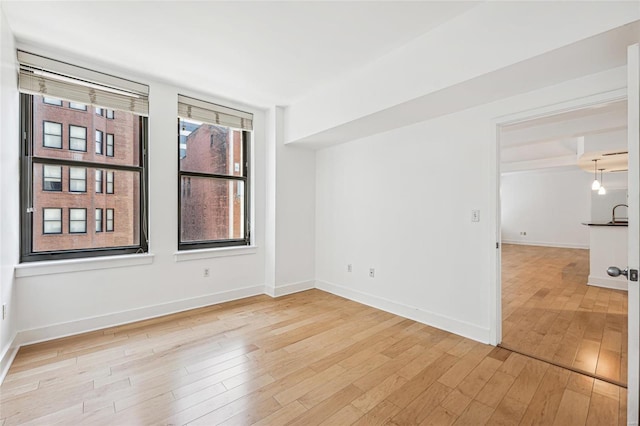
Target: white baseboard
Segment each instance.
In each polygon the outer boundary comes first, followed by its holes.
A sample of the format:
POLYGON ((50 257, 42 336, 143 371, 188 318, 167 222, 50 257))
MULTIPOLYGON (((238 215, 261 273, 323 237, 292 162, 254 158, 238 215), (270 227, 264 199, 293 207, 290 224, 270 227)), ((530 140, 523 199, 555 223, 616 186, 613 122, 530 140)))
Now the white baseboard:
POLYGON ((259 285, 186 299, 114 313, 36 328, 19 332, 16 341, 17 345, 21 346, 92 331, 139 321, 202 307, 253 296, 264 294, 264 285, 259 285))
POLYGON ((356 290, 350 289, 344 286, 323 281, 316 281, 316 288, 354 301, 422 323, 443 330, 484 343, 491 343, 490 329, 479 327, 473 324, 461 321, 438 314, 369 294, 356 290))
POLYGON ((19 347, 16 342, 17 342, 17 334, 15 334, 9 343, 4 349, 0 358, 0 385, 3 382, 14 359, 17 354, 19 347))
POLYGON ((265 285, 265 293, 273 298, 278 297, 299 292, 308 290, 316 288, 316 284, 315 280, 305 281, 275 286, 265 285))
POLYGON ((589 245, 568 243, 543 242, 526 241, 512 240, 507 240, 503 239, 502 244, 524 245, 531 246, 536 246, 551 247, 562 248, 585 249, 589 249, 589 245))
POLYGON ((591 286, 595 286, 613 289, 619 290, 628 291, 628 282, 625 280, 621 280, 614 278, 608 277, 604 277, 589 275, 587 284, 591 286))

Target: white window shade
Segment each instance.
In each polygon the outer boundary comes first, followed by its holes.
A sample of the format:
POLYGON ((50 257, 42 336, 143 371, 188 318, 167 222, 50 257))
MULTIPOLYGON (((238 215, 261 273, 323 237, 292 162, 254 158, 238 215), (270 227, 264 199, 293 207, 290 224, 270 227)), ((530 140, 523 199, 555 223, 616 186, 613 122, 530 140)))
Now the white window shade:
POLYGON ((178 95, 178 113, 179 117, 196 121, 219 125, 244 130, 253 130, 253 114, 188 97, 182 95, 178 95))
POLYGON ((148 86, 127 80, 79 67, 18 50, 18 60, 20 64, 19 87, 21 92, 53 98, 63 99, 68 101, 131 112, 141 115, 148 115, 148 86))

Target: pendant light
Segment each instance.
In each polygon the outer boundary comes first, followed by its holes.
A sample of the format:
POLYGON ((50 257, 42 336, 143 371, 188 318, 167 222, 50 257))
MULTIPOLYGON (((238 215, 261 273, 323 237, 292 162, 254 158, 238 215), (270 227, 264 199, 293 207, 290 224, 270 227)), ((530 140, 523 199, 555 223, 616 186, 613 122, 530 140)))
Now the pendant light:
POLYGON ((600 186, 598 192, 599 195, 603 195, 606 194, 606 190, 604 186, 603 185, 603 174, 602 174, 604 169, 599 169, 601 174, 600 179, 600 186))
POLYGON ((601 185, 597 178, 597 159, 595 159, 591 161, 593 161, 595 162, 594 167, 594 180, 591 187, 592 190, 596 191, 600 189, 601 185))

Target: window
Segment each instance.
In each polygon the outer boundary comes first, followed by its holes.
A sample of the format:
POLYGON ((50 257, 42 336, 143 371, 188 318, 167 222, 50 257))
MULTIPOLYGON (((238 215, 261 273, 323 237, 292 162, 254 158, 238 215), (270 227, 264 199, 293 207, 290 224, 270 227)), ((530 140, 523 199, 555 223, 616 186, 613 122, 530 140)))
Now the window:
POLYGON ((87 135, 87 128, 73 125, 69 125, 69 149, 75 151, 87 151, 87 145, 86 141, 87 135))
POLYGON ((43 191, 62 191, 62 166, 43 165, 43 191))
POLYGON ((95 232, 98 233, 103 231, 103 209, 99 208, 98 208, 96 209, 95 210, 95 232))
POLYGON ((69 167, 69 192, 86 192, 86 168, 69 167))
POLYGON ((107 109, 106 112, 106 118, 109 119, 114 119, 115 115, 114 110, 107 109))
POLYGON ((51 148, 55 148, 62 149, 62 125, 63 124, 49 121, 44 121, 43 124, 44 133, 43 138, 43 146, 51 148))
POLYGON ((86 209, 82 208, 69 208, 69 233, 86 233, 86 209))
POLYGON ((58 234, 62 233, 62 208, 43 208, 43 234, 58 234))
POLYGON ((106 139, 106 155, 110 157, 114 157, 114 135, 112 134, 107 134, 106 139))
MULTIPOLYGON (((147 252, 147 167, 146 150, 148 134, 148 86, 18 50, 21 130, 27 137, 21 138, 20 215, 21 231, 20 246, 21 262, 78 258, 147 252), (98 155, 88 148, 88 138, 95 133, 97 116, 81 113, 85 109, 102 116, 109 115, 109 129, 117 129, 119 154, 117 158, 98 155), (44 103, 44 97, 69 100, 69 109, 51 107, 44 103), (120 190, 115 191, 116 174, 120 190), (63 146, 63 138, 68 141, 69 146, 63 146), (116 214, 120 220, 116 228, 115 221, 116 214), (112 194, 107 197, 101 194, 108 191, 112 194)), ((106 153, 106 141, 97 135, 98 142, 103 141, 101 153, 106 153)))
POLYGON ((99 130, 96 130, 95 135, 95 150, 96 154, 102 154, 103 152, 103 132, 99 130))
POLYGON ((53 98, 49 98, 45 97, 43 98, 43 102, 50 105, 61 106, 62 106, 62 100, 53 98))
POLYGON ((103 171, 101 170, 95 170, 95 192, 98 193, 102 193, 103 191, 103 182, 102 184, 103 176, 103 171))
POLYGON ((250 244, 249 207, 248 189, 249 151, 252 123, 251 114, 190 98, 179 96, 178 142, 179 180, 179 250, 250 244))
POLYGON ((112 209, 108 208, 107 210, 106 208, 106 232, 113 232, 114 230, 114 209, 112 209))
POLYGON ((106 174, 106 193, 109 194, 114 194, 114 172, 109 170, 106 174))

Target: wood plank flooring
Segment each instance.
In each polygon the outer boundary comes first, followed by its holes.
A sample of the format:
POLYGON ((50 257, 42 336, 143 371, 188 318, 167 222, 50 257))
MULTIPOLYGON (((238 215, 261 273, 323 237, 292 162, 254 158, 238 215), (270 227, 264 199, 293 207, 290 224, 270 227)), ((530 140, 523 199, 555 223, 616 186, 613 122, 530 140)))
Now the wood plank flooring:
POLYGON ((502 349, 483 344, 317 290, 312 290, 276 299, 259 296, 118 327, 25 347, 21 349, 0 389, 0 425, 39 424, 135 425, 139 424, 190 425, 408 425, 556 424, 621 425, 626 424, 626 393, 624 389, 502 349))
POLYGON ((586 285, 589 272, 589 250, 516 245, 505 244, 502 248, 502 282, 503 344, 509 348, 565 366, 569 366, 626 385, 627 375, 627 292, 586 285))

